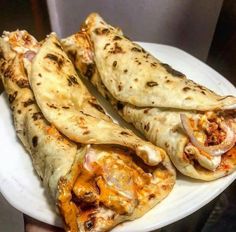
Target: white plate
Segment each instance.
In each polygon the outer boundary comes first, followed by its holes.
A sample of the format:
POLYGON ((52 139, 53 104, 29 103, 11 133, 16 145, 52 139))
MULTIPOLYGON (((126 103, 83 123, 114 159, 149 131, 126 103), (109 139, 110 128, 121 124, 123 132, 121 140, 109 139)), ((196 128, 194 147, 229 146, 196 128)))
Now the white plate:
MULTIPOLYGON (((28 215, 41 221, 54 225, 61 225, 60 219, 55 213, 49 204, 39 179, 33 169, 30 159, 16 137, 9 108, 5 95, 0 95, 0 145, 1 149, 0 156, 0 189, 5 198, 16 208, 28 215)), ((124 223, 116 227, 113 231, 120 232, 129 231, 133 231, 137 232, 154 230, 179 220, 187 216, 202 207, 218 195, 234 181, 236 177, 236 173, 212 182, 203 182, 184 177, 179 174, 175 187, 168 197, 141 218, 131 222, 124 223)), ((212 69, 200 61, 183 51, 173 47, 148 43, 140 43, 144 48, 152 53, 162 61, 171 65, 176 69, 184 73, 191 79, 196 81, 223 95, 230 94, 235 95, 236 92, 234 86, 223 77, 212 69)))

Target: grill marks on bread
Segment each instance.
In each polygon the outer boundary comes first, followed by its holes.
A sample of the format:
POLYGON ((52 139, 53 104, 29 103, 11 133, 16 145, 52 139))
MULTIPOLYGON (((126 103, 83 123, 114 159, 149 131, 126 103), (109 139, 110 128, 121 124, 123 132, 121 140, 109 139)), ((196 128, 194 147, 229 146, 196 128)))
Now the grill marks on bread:
POLYGON ((72 75, 69 75, 67 79, 68 80, 68 84, 69 86, 74 85, 78 85, 79 84, 76 77, 72 75))
MULTIPOLYGON (((51 52, 45 55, 47 56, 43 57, 48 60, 52 63, 56 65, 56 67, 58 70, 59 72, 63 67, 65 64, 66 66, 69 61, 70 63, 70 60, 66 58, 67 57, 61 55, 60 53, 62 49, 62 47, 60 43, 58 42, 54 42, 53 44, 55 47, 56 48, 54 53, 51 52), (58 50, 59 50, 57 54, 56 51, 58 50)), ((68 86, 79 85, 78 78, 74 75, 68 75, 67 80, 67 82, 68 86)))
POLYGON ((45 55, 47 56, 43 57, 47 60, 48 60, 56 65, 59 70, 68 62, 70 62, 70 60, 64 56, 63 56, 60 54, 62 50, 62 46, 61 45, 58 40, 58 42, 55 42, 51 44, 53 45, 55 49, 53 50, 56 52, 51 52, 45 55))
POLYGON ((49 59, 50 60, 56 64, 57 64, 58 68, 61 69, 61 68, 65 61, 64 62, 64 57, 60 57, 59 55, 55 55, 55 54, 48 53, 45 57, 45 59, 49 59))

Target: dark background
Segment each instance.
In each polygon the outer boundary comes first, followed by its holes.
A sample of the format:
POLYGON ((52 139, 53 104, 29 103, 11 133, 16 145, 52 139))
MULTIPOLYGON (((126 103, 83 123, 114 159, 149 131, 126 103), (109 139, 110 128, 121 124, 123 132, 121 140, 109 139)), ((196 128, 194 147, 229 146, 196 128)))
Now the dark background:
MULTIPOLYGON (((163 228, 159 231, 175 231, 201 231, 205 232, 212 231, 219 231, 230 232, 236 231, 236 184, 234 183, 226 191, 213 201, 195 213, 180 221, 169 226, 163 228)), ((227 78, 232 83, 236 86, 236 13, 236 0, 225 0, 222 7, 212 43, 207 60, 207 64, 227 78)), ((0 0, 1 11, 0 16, 0 34, 5 30, 11 31, 18 29, 24 29, 28 31, 38 39, 42 39, 51 31, 47 9, 46 0, 0 0)), ((2 85, 0 82, 0 93, 3 91, 2 85)))

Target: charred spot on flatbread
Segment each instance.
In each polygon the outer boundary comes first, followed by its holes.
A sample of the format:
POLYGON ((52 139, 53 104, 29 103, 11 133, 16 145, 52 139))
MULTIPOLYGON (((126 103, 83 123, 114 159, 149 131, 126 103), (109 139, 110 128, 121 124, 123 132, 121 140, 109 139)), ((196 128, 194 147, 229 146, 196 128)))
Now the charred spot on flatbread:
POLYGON ((157 63, 155 62, 153 62, 149 64, 153 67, 157 67, 157 63))
POLYGON ((95 34, 98 35, 106 35, 110 33, 108 32, 110 32, 108 28, 96 28, 94 31, 95 34))
POLYGON ((32 117, 34 121, 36 121, 40 119, 43 119, 43 114, 41 112, 37 112, 33 114, 32 117))
POLYGON ((182 78, 186 76, 182 73, 174 69, 169 65, 165 63, 160 63, 160 65, 164 68, 165 68, 166 71, 172 75, 176 77, 179 77, 182 78))
POLYGON ((109 53, 113 54, 124 53, 123 49, 121 49, 123 48, 119 46, 117 42, 115 42, 114 44, 114 48, 113 46, 109 52, 109 53))
POLYGON ((13 71, 11 67, 12 66, 10 66, 6 68, 3 74, 4 74, 5 78, 10 78, 10 80, 13 76, 13 71))
POLYGON ((57 42, 54 42, 54 44, 58 49, 63 50, 62 46, 57 42))
POLYGON ((136 47, 132 47, 131 50, 131 51, 138 52, 142 52, 142 50, 141 49, 136 47))
POLYGON ((81 134, 86 135, 90 133, 89 130, 87 130, 85 131, 81 134))
POLYGON ((145 123, 144 130, 148 132, 150 128, 150 123, 149 121, 146 125, 145 123))
POLYGON ((146 86, 151 87, 158 86, 158 83, 154 81, 150 81, 146 83, 146 86))
POLYGON ((116 37, 115 35, 113 39, 114 41, 118 40, 122 40, 122 38, 121 37, 116 35, 116 37))
POLYGON ((64 59, 54 54, 49 53, 44 57, 48 59, 49 59, 57 64, 59 69, 61 68, 64 63, 64 59))
POLYGON ((164 82, 167 83, 171 83, 172 81, 168 79, 164 82))
POLYGON ((112 65, 114 68, 117 66, 117 61, 114 61, 112 65))
POLYGON ((18 92, 16 90, 13 94, 9 94, 8 98, 9 100, 10 105, 12 102, 13 104, 13 102, 17 96, 18 92))
POLYGON ((22 79, 24 78, 17 80, 16 83, 20 88, 29 88, 29 81, 26 79, 22 79))
POLYGON ((185 87, 184 86, 183 91, 186 92, 192 89, 189 87, 185 87))
POLYGON ((32 143, 33 147, 36 147, 38 144, 38 137, 36 136, 35 135, 32 139, 32 143))
POLYGON ((147 114, 149 111, 150 110, 152 109, 148 108, 146 109, 144 109, 144 114, 147 114))
POLYGON ((35 103, 35 100, 30 98, 31 99, 29 99, 22 104, 24 105, 22 106, 27 107, 35 103))
POLYGON ((120 92, 123 88, 123 87, 120 83, 118 86, 118 91, 120 92))
POLYGON ((76 77, 72 75, 69 75, 67 79, 68 83, 68 86, 77 85, 79 84, 76 77))
POLYGON ((89 101, 89 104, 93 107, 97 109, 99 111, 103 113, 105 113, 103 109, 100 105, 93 101, 89 101))
POLYGON ((149 195, 148 198, 150 200, 154 199, 156 196, 156 195, 152 193, 152 194, 149 195))
POLYGON ((123 131, 119 134, 126 136, 129 136, 131 134, 127 133, 129 132, 123 131))
POLYGON ((104 51, 110 44, 110 43, 106 43, 104 47, 104 51))
POLYGON ((168 147, 170 146, 168 142, 164 142, 166 143, 164 144, 166 148, 170 148, 168 147))
POLYGON ((63 109, 69 109, 71 107, 67 106, 62 106, 63 109))
POLYGON ((53 109, 58 109, 58 107, 56 105, 47 103, 47 106, 53 109))

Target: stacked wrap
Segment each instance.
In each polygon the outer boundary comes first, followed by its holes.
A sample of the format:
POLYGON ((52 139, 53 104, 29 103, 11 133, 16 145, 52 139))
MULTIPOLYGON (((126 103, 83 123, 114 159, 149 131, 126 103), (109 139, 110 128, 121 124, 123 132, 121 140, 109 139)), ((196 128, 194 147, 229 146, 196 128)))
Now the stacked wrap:
POLYGON ((134 133, 113 123, 109 117, 105 115, 101 107, 89 92, 79 78, 71 62, 65 53, 60 42, 55 34, 51 34, 43 41, 39 43, 25 31, 18 31, 9 33, 6 32, 0 40, 1 58, 1 77, 8 96, 17 135, 24 146, 31 156, 34 168, 43 181, 45 188, 49 191, 53 201, 57 206, 64 220, 67 231, 107 231, 122 221, 131 220, 141 216, 166 196, 171 190, 175 182, 175 172, 164 150, 138 138, 134 133))
POLYGON ((177 169, 185 175, 195 178, 209 181, 232 173, 236 167, 235 133, 236 129, 236 98, 232 96, 220 96, 208 89, 190 80, 183 74, 158 60, 138 45, 132 42, 123 35, 122 31, 109 25, 97 14, 93 13, 85 21, 80 32, 62 40, 65 49, 79 72, 90 80, 99 91, 118 111, 125 120, 131 123, 145 135, 147 139, 166 150, 177 169))

